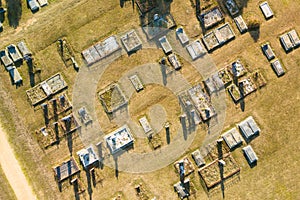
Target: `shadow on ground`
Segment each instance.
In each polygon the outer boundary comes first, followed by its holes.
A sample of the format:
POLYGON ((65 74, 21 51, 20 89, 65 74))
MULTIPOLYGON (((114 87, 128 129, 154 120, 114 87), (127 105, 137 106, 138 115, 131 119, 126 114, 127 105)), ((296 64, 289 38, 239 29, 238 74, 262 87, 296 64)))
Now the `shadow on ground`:
POLYGON ((14 27, 12 28, 17 28, 19 26, 19 22, 21 18, 22 12, 22 4, 21 0, 6 0, 7 10, 7 16, 9 24, 9 26, 14 27))

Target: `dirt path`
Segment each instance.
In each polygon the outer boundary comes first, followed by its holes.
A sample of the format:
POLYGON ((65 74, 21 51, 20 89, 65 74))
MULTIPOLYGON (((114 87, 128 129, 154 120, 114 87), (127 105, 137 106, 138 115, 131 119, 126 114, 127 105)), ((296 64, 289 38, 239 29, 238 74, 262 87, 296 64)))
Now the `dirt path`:
POLYGON ((11 186, 14 191, 17 198, 17 199, 22 200, 32 200, 36 199, 36 197, 33 193, 33 192, 24 175, 10 145, 9 144, 5 133, 0 124, 0 153, 1 151, 0 158, 0 164, 11 186))

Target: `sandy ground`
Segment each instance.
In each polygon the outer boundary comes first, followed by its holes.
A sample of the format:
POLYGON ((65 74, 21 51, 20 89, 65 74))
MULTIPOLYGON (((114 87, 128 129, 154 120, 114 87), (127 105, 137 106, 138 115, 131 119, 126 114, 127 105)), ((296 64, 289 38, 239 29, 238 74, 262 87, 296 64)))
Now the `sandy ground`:
POLYGON ((0 125, 0 161, 1 166, 9 182, 14 191, 17 198, 18 199, 23 200, 28 199, 32 200, 37 199, 32 190, 26 179, 18 162, 14 154, 13 150, 9 144, 5 133, 0 125))

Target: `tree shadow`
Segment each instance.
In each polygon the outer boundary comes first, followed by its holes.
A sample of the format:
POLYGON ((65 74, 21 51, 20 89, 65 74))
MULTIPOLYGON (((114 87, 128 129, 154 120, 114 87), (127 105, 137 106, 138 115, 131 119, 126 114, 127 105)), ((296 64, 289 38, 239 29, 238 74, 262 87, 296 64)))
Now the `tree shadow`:
POLYGON ((249 0, 235 0, 236 3, 240 11, 240 14, 243 14, 244 8, 246 8, 248 4, 249 0))
MULTIPOLYGON (((1 12, 0 13, 0 22, 3 23, 5 19, 5 12, 3 11, 1 12)), ((1 6, 0 5, 0 7, 1 7, 1 6)))
POLYGON ((140 12, 140 22, 141 26, 147 25, 148 24, 153 21, 153 18, 155 14, 157 14, 161 16, 165 14, 169 14, 170 12, 170 7, 173 0, 136 0, 137 6, 140 12))
POLYGON ((249 33, 252 38, 253 38, 254 42, 257 42, 260 36, 260 27, 257 27, 257 28, 249 30, 249 33))
POLYGON ((21 18, 22 14, 22 4, 21 0, 6 0, 7 10, 7 16, 9 24, 9 26, 14 27, 12 28, 17 28, 19 26, 19 22, 21 18))

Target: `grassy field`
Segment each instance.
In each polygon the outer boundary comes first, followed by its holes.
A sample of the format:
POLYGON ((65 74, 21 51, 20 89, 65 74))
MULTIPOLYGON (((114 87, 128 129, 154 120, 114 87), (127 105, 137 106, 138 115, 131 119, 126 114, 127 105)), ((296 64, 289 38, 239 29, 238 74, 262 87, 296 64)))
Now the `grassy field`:
MULTIPOLYGON (((299 199, 299 148, 297 142, 300 138, 298 133, 300 108, 299 74, 300 56, 299 48, 286 54, 280 44, 278 39, 281 34, 294 28, 300 33, 300 20, 297 16, 300 6, 300 1, 274 0, 268 1, 275 14, 274 18, 266 21, 258 7, 261 2, 257 1, 238 0, 239 5, 243 5, 242 11, 244 16, 255 15, 261 23, 259 33, 255 33, 255 38, 248 33, 240 35, 232 19, 226 14, 225 20, 231 24, 236 34, 236 39, 211 53, 213 59, 217 67, 221 68, 238 58, 242 58, 251 70, 260 69, 267 80, 267 86, 245 98, 245 111, 242 112, 239 104, 235 105, 228 94, 226 99, 227 109, 224 130, 232 127, 247 116, 252 115, 262 130, 262 134, 250 143, 259 157, 258 165, 251 169, 245 160, 240 147, 233 152, 233 156, 241 168, 240 180, 233 184, 225 184, 225 199, 299 199), (270 65, 260 49, 260 45, 266 41, 270 42, 276 55, 282 62, 287 72, 283 77, 277 78, 270 65)), ((69 86, 67 92, 70 99, 72 96, 72 89, 77 72, 72 67, 66 68, 57 51, 55 42, 61 37, 66 37, 74 50, 76 59, 82 64, 80 52, 96 42, 112 34, 120 33, 138 27, 140 23, 137 10, 132 8, 131 1, 126 1, 122 9, 117 1, 89 0, 80 1, 75 0, 66 0, 62 1, 49 1, 49 5, 33 15, 26 6, 25 1, 22 1, 22 16, 16 28, 9 27, 9 21, 5 17, 4 30, 0 35, 1 48, 24 39, 34 53, 33 57, 42 71, 40 79, 43 80, 58 72, 62 73, 69 86)), ((66 139, 58 145, 46 150, 41 149, 37 143, 33 133, 44 125, 44 119, 40 108, 34 109, 27 100, 25 91, 30 88, 28 70, 25 63, 19 70, 23 78, 24 85, 18 88, 11 85, 8 74, 3 67, 0 71, 0 116, 3 127, 7 132, 24 171, 39 199, 75 199, 72 186, 68 186, 60 193, 53 177, 52 167, 62 162, 70 156, 66 139)), ((125 199, 137 199, 134 188, 138 182, 144 182, 151 196, 156 196, 160 199, 177 199, 177 194, 173 190, 173 185, 180 179, 171 165, 152 173, 142 174, 131 174, 120 172, 117 179, 113 169, 105 167, 98 172, 104 180, 91 190, 92 199, 111 199, 119 194, 125 199)), ((163 55, 161 51, 143 50, 129 57, 124 56, 109 67, 105 74, 105 79, 99 85, 99 89, 118 79, 131 67, 151 61, 156 61, 163 55)), ((184 1, 174 0, 170 5, 170 10, 177 24, 183 26, 192 40, 201 37, 201 29, 195 15, 191 1, 184 1)), ((176 103, 176 98, 162 88, 157 87, 157 93, 152 91, 152 85, 145 93, 152 96, 146 103, 142 96, 133 96, 130 104, 134 119, 145 113, 157 96, 163 96, 160 103, 167 106, 170 101, 176 103), (140 104, 135 108, 134 103, 140 104)), ((200 183, 198 174, 196 172, 190 177, 197 191, 190 199, 221 199, 222 195, 220 191, 208 196, 203 189, 200 183)), ((181 73, 193 84, 199 81, 200 77, 192 71, 192 67, 185 63, 181 73)), ((111 131, 115 126, 110 123, 99 103, 97 107, 98 120, 102 122, 106 131, 111 131)), ((202 140, 206 133, 204 128, 199 128, 195 140, 189 149, 188 154, 200 146, 202 140)), ((0 194, 0 199, 15 199, 10 189, 6 189, 0 194)), ((73 139, 73 153, 83 147, 79 137, 73 139)), ((178 106, 172 105, 169 111, 175 111, 176 115, 169 114, 170 120, 175 120, 178 113, 178 106)), ((86 190, 88 186, 84 172, 81 172, 81 178, 86 190)), ((1 184, 8 185, 3 175, 0 171, 1 184)), ((88 199, 88 190, 79 199, 88 199)), ((37 76, 35 82, 40 82, 37 76)))
POLYGON ((7 180, 3 171, 1 167, 0 170, 0 186, 2 189, 1 193, 0 194, 0 199, 15 200, 16 198, 16 197, 10 185, 7 180))

